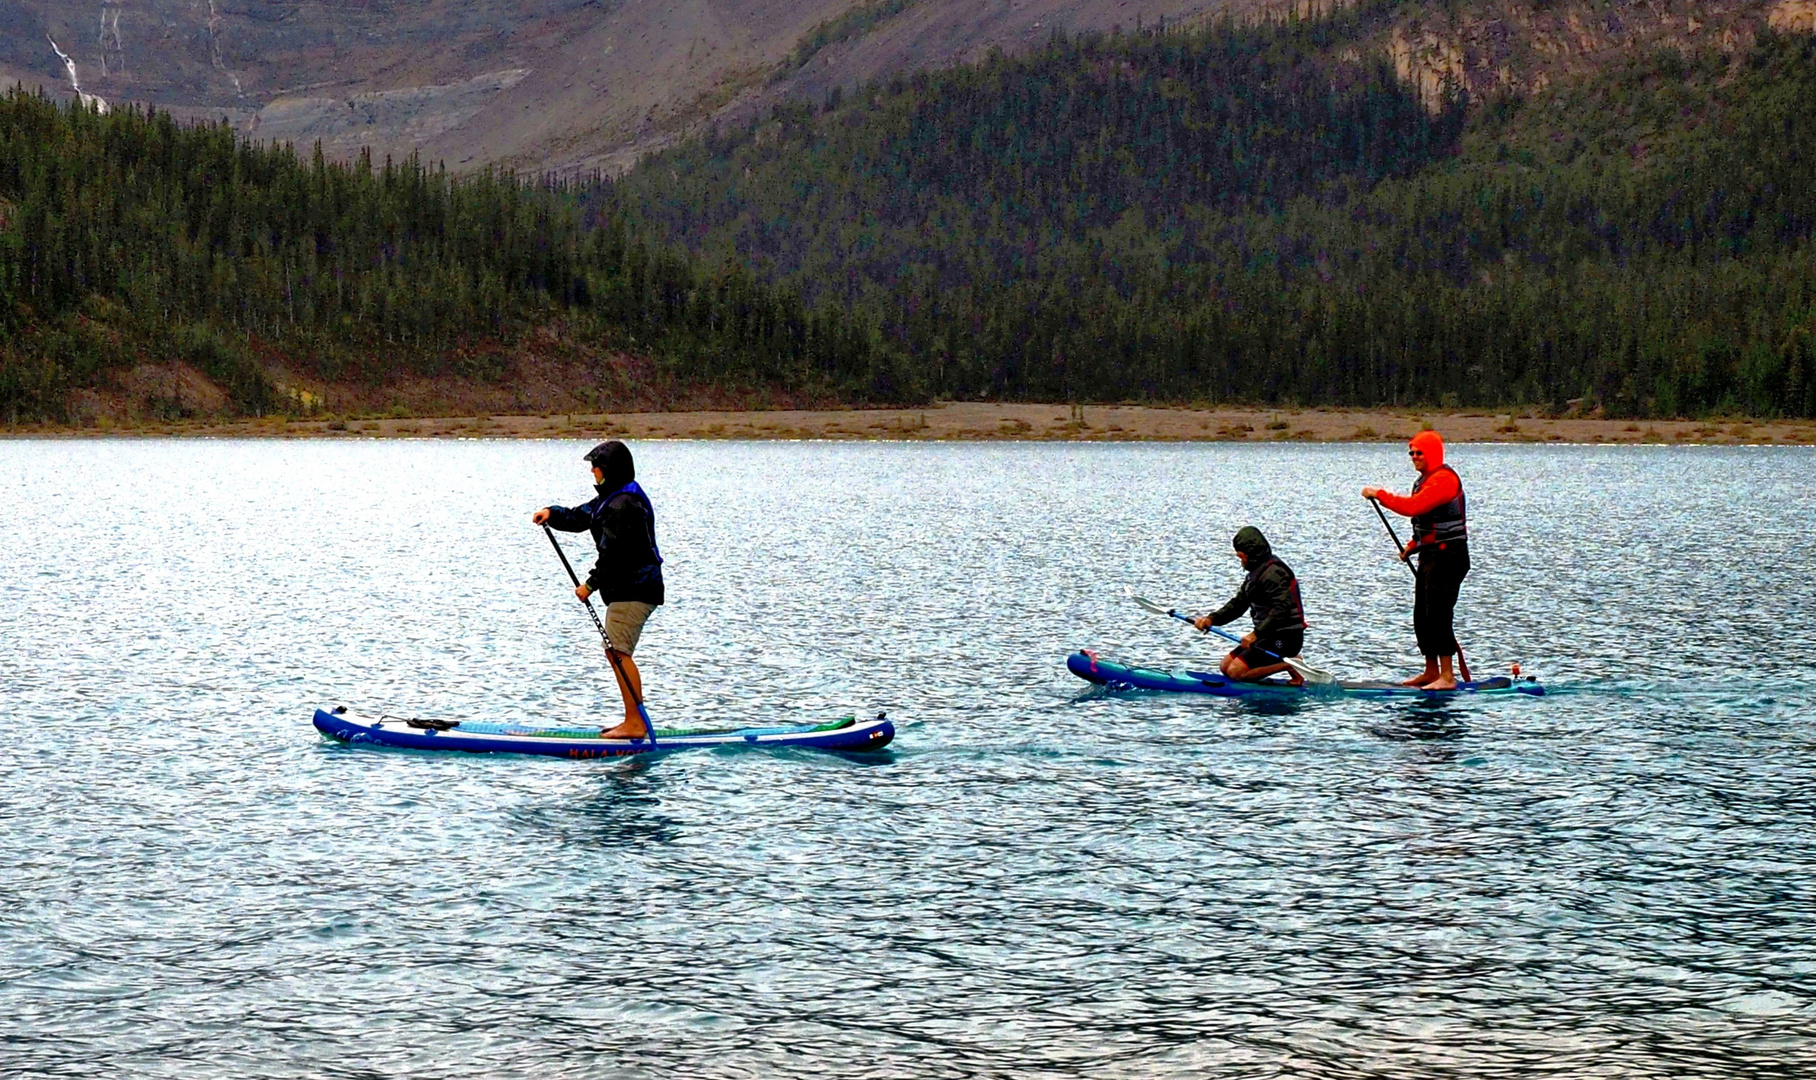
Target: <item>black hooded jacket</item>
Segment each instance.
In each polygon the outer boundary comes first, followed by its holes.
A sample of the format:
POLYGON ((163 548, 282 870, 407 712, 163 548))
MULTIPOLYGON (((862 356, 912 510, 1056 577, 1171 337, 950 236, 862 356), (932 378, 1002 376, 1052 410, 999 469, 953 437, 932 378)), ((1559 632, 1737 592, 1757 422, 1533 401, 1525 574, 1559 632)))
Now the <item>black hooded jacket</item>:
POLYGON ((1263 640, 1274 638, 1281 632, 1305 629, 1306 625, 1296 577, 1288 565, 1272 555, 1270 545, 1258 529, 1247 525, 1235 535, 1233 547, 1247 556, 1248 573, 1234 598, 1211 616, 1213 625, 1225 625, 1252 609, 1257 638, 1263 640))
POLYGON ((600 555, 585 581, 604 604, 630 600, 660 606, 666 599, 661 557, 656 542, 653 506, 634 478, 635 473, 629 450, 616 441, 600 448, 606 451, 596 462, 605 480, 595 486, 597 497, 576 508, 549 506, 549 527, 568 532, 589 531, 600 555))

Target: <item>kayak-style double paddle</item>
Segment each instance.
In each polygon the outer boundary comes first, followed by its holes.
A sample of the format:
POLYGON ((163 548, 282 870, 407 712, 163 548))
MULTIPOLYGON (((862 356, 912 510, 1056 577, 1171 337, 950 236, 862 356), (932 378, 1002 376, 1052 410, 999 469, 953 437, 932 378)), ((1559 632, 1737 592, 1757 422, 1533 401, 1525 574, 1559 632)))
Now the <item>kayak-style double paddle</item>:
MULTIPOLYGON (((1386 515, 1378 499, 1370 498, 1371 503, 1394 544, 1398 558, 1414 577, 1416 586, 1417 580, 1417 570, 1413 568, 1409 560, 1409 555, 1386 515)), ((1463 682, 1472 682, 1467 663, 1459 640, 1457 644, 1458 667, 1463 682)))
MULTIPOLYGON (((625 675, 611 646, 609 635, 592 604, 589 598, 581 601, 604 642, 606 654, 620 683, 630 695, 645 726, 647 740, 653 749, 655 745, 654 729, 642 699, 625 675)), ((546 523, 542 527, 577 590, 581 584, 562 547, 546 523)))
MULTIPOLYGON (((1294 659, 1283 657, 1255 645, 1251 648, 1282 663, 1299 675, 1310 685, 1328 685, 1336 682, 1335 678, 1329 673, 1294 659)), ((1195 626, 1195 620, 1173 609, 1165 608, 1141 596, 1131 596, 1132 600, 1139 606, 1152 613, 1165 615, 1195 626)), ((1208 631, 1239 644, 1243 640, 1239 637, 1213 625, 1208 631)))

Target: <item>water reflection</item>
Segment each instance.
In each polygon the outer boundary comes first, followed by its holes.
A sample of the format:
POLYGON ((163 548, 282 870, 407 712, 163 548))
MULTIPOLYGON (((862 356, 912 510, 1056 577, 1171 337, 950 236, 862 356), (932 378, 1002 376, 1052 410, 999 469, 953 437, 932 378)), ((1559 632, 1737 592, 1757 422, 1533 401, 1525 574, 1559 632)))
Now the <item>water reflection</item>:
POLYGON ((599 765, 597 774, 548 802, 511 808, 506 818, 520 827, 531 843, 553 843, 598 848, 661 846, 675 842, 682 833, 680 821, 662 811, 662 795, 668 781, 658 758, 633 758, 599 765))
POLYGON ((1316 708, 1319 702, 1295 694, 1259 694, 1235 699, 1235 713, 1242 716, 1280 719, 1297 716, 1310 708, 1316 708))
POLYGON ((1374 737, 1394 742, 1445 742, 1465 739, 1470 733, 1465 712, 1461 709, 1437 702, 1413 701, 1384 709, 1386 715, 1369 723, 1366 730, 1374 737))
POLYGON ((1547 698, 1481 697, 1447 703, 1098 693, 1063 668, 1072 647, 1169 668, 1215 669, 1203 638, 1120 601, 1125 591, 1208 606, 1235 585, 1223 522, 1254 524, 1290 543, 1318 624, 1316 663, 1350 679, 1404 674, 1408 585, 1354 487, 1405 466, 1398 447, 640 445, 638 470, 660 511, 671 595, 638 648, 652 711, 672 725, 817 721, 890 710, 897 748, 872 758, 736 749, 602 763, 323 749, 308 721, 317 703, 452 718, 600 720, 619 706, 596 641, 525 511, 574 493, 579 448, 568 444, 122 442, 0 443, 0 687, 0 849, 0 1075, 555 1077, 1660 1077, 1816 1075, 1816 740, 1816 623, 1807 451, 1470 447, 1458 456, 1483 544, 1458 614, 1480 663, 1567 674, 1547 698), (1745 678, 1685 673, 1681 643, 1706 638, 1707 598, 1732 589, 1703 547, 1743 523, 1751 603, 1723 611, 1733 639, 1773 641, 1745 678), (69 566, 102 567, 133 603, 71 603, 69 566), (1558 535, 1593 535, 1627 557, 1585 565, 1558 535), (102 517, 70 530, 69 491, 108 492, 102 517), (1290 501, 1267 478, 1296 477, 1290 501))

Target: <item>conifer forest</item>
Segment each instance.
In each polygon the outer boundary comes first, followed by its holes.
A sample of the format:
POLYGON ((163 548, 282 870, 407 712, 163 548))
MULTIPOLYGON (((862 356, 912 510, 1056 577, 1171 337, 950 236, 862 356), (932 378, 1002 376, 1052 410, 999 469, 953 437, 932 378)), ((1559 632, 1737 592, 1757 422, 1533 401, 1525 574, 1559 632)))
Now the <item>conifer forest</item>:
POLYGON ((189 361, 250 413, 281 408, 266 370, 272 357, 317 379, 383 379, 398 371, 503 379, 499 347, 554 319, 600 345, 643 355, 675 378, 707 385, 784 387, 858 404, 963 399, 1598 409, 1615 416, 1816 415, 1816 37, 1767 33, 1739 52, 1660 52, 1523 96, 1422 102, 1363 41, 1395 5, 1375 2, 1320 21, 1052 38, 1042 49, 789 102, 736 129, 715 128, 647 159, 623 176, 560 181, 491 172, 459 176, 420 161, 337 163, 307 149, 249 143, 224 126, 180 126, 164 114, 123 108, 106 115, 16 92, 0 100, 0 420, 58 419, 70 391, 142 359, 189 361))

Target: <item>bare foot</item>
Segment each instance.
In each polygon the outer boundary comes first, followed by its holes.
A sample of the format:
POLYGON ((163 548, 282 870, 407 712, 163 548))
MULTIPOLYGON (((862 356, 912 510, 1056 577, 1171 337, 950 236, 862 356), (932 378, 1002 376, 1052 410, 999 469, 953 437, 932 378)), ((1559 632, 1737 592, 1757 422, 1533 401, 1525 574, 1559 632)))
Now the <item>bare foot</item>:
POLYGON ((612 728, 601 731, 601 738, 614 739, 642 740, 647 737, 647 732, 641 723, 634 724, 626 722, 612 728))
POLYGON ((1438 680, 1425 684, 1424 689, 1431 691, 1448 691, 1457 689, 1457 685, 1454 679, 1438 679, 1438 680))
POLYGON ((1423 673, 1411 679, 1405 681, 1400 685, 1411 687, 1425 687, 1439 677, 1434 673, 1423 673))

